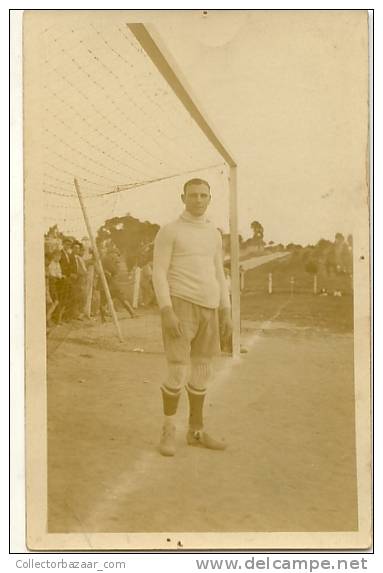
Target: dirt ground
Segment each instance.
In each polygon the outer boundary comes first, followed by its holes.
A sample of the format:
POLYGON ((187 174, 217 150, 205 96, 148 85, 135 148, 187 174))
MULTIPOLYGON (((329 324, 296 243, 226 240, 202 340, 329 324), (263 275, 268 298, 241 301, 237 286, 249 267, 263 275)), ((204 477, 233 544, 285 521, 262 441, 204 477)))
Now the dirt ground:
POLYGON ((161 347, 159 317, 154 313, 145 313, 137 320, 126 319, 121 322, 126 342, 116 341, 111 323, 78 325, 74 328, 59 328, 48 338, 48 486, 49 532, 76 532, 275 531, 349 531, 357 529, 357 509, 354 423, 353 333, 334 333, 327 330, 278 322, 278 316, 264 322, 243 321, 243 343, 249 350, 236 363, 228 356, 217 359, 216 374, 206 401, 206 424, 211 432, 228 440, 228 449, 222 453, 189 447, 185 444, 186 394, 182 398, 178 419, 177 455, 173 458, 160 457, 157 447, 162 419, 159 387, 165 375, 165 362, 161 347))

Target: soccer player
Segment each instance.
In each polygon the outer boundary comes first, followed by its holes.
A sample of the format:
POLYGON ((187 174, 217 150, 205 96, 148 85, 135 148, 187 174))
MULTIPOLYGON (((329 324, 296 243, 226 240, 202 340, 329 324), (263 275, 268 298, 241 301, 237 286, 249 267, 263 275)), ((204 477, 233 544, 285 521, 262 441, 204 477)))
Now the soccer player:
POLYGON ((207 181, 200 179, 192 179, 185 183, 181 198, 186 208, 179 218, 161 228, 154 241, 153 284, 161 313, 163 340, 168 366, 168 379, 161 387, 164 417, 163 429, 160 444, 160 454, 172 457, 175 453, 175 418, 182 388, 186 386, 189 402, 189 427, 186 438, 189 445, 196 445, 220 451, 226 447, 225 443, 214 438, 204 431, 203 418, 203 404, 212 370, 212 359, 220 350, 220 328, 225 336, 230 336, 232 328, 229 295, 222 262, 222 240, 219 232, 206 217, 205 213, 211 200, 210 187, 207 181))

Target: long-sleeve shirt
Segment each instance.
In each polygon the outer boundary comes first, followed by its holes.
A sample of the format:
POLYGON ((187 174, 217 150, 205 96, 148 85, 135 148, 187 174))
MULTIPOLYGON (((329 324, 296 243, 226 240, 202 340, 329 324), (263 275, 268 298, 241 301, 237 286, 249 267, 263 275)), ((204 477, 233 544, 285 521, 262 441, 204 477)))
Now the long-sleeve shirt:
POLYGON ((185 211, 177 220, 168 224, 161 228, 156 237, 154 245, 153 274, 153 284, 160 309, 172 305, 170 297, 175 296, 207 308, 230 308, 230 300, 223 268, 222 253, 222 240, 219 231, 208 221, 204 218, 196 218, 185 211))
POLYGON ((78 274, 83 275, 87 274, 87 268, 84 259, 79 255, 75 255, 75 258, 77 266, 77 270, 78 274))
POLYGON ((59 261, 51 260, 48 266, 48 273, 49 277, 54 278, 60 279, 63 277, 61 269, 61 266, 59 261))

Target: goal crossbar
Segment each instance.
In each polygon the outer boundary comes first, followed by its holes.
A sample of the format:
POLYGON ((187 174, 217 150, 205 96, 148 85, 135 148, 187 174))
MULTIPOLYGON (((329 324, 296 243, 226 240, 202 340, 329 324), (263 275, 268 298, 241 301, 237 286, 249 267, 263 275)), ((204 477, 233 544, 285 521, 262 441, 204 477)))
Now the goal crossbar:
POLYGON ((214 132, 181 82, 178 75, 171 66, 144 24, 140 23, 131 23, 127 25, 131 32, 172 89, 178 98, 183 104, 208 139, 230 167, 236 167, 236 163, 230 154, 214 132))

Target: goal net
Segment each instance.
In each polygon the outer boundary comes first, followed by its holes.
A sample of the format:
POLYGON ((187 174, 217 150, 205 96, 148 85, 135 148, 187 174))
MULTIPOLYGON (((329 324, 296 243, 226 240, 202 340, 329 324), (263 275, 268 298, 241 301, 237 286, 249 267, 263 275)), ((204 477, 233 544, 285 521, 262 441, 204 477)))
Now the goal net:
MULTIPOLYGON (((56 227, 62 233, 80 241, 88 232, 77 193, 80 189, 91 233, 95 236, 108 220, 128 215, 153 224, 161 225, 177 217, 181 209, 180 195, 185 182, 192 177, 208 179, 212 192, 211 214, 216 226, 227 232, 232 204, 229 179, 230 168, 235 164, 213 132, 172 69, 142 24, 129 24, 124 13, 119 17, 108 12, 45 12, 34 11, 26 14, 28 29, 28 63, 24 75, 24 89, 28 95, 28 114, 35 119, 28 124, 28 146, 36 148, 36 161, 27 170, 27 187, 36 186, 42 191, 41 215, 44 232, 56 227), (137 34, 137 27, 142 29, 165 63, 165 72, 137 34)), ((231 212, 231 223, 236 219, 231 212)))
POLYGON ((224 161, 201 131, 199 127, 172 90, 125 23, 79 20, 73 15, 71 19, 58 17, 42 29, 40 59, 42 84, 40 105, 43 111, 42 138, 44 217, 45 227, 56 223, 63 232, 76 236, 85 235, 86 229, 73 182, 75 176, 78 181, 94 233, 108 218, 129 213, 135 216, 149 218, 160 224, 169 219, 180 208, 179 193, 185 180, 198 175, 211 180, 214 196, 221 207, 219 224, 223 224, 227 213, 221 206, 227 204, 227 174, 224 161))

